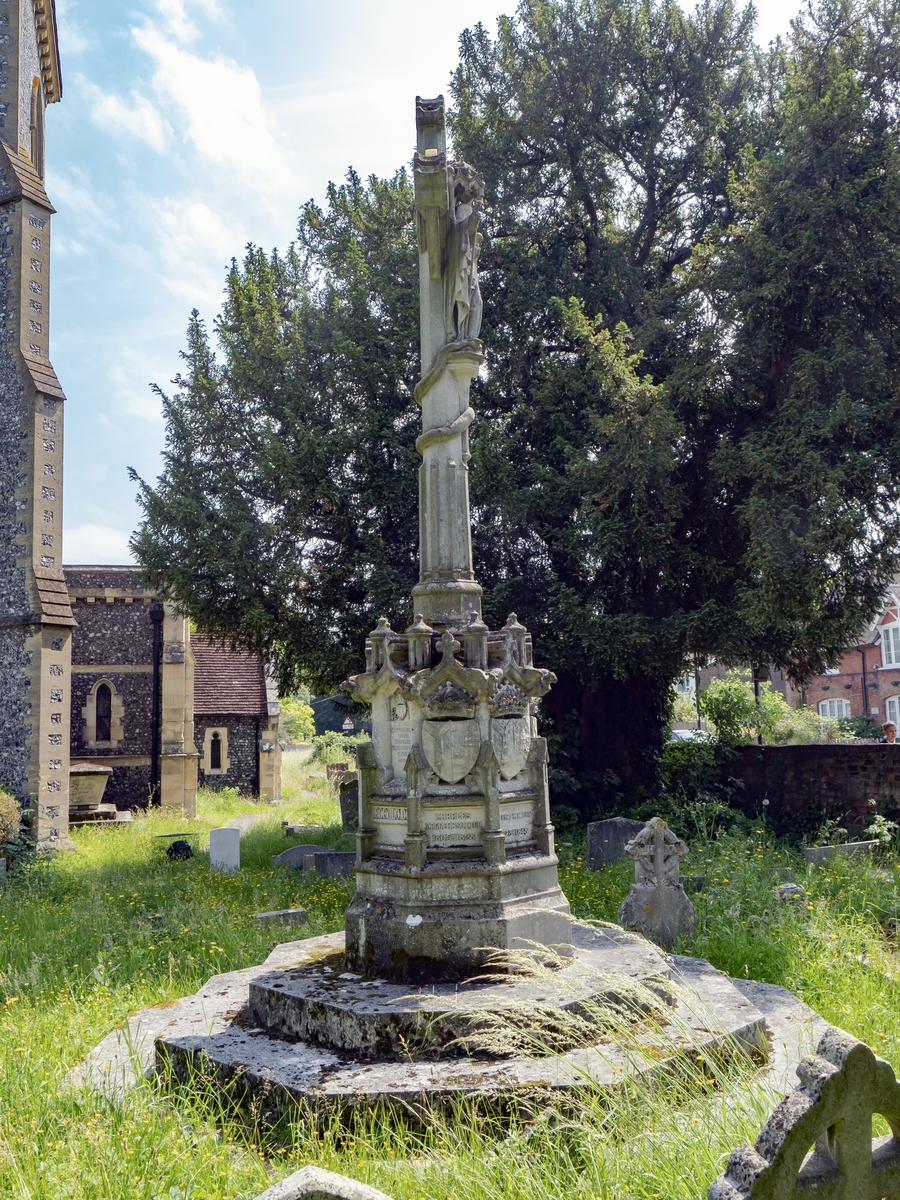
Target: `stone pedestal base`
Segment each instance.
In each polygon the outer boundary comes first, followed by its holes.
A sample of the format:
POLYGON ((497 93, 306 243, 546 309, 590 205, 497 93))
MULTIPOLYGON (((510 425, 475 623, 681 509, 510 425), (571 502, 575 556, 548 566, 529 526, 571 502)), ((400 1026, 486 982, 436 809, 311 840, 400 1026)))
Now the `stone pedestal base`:
POLYGON ((357 866, 357 891, 346 913, 347 966, 363 975, 410 983, 466 979, 499 952, 534 949, 536 945, 547 947, 550 957, 571 955, 571 926, 568 903, 557 881, 557 856, 528 853, 510 856, 505 863, 490 864, 480 860, 437 861, 420 868, 409 867, 394 857, 376 856, 357 866))
MULTIPOLYGON (((171 1009, 150 1009, 132 1019, 131 1031, 139 1036, 138 1020, 156 1035, 156 1067, 195 1087, 198 1075, 214 1078, 230 1102, 240 1106, 254 1097, 267 1117, 277 1118, 292 1101, 338 1113, 356 1105, 395 1104, 405 1117, 444 1106, 452 1110, 462 1096, 491 1112, 538 1110, 572 1092, 575 1112, 582 1088, 619 1087, 628 1076, 677 1073, 685 1054, 727 1054, 764 1045, 763 1014, 724 976, 702 960, 667 957, 643 938, 614 928, 595 930, 574 926, 573 964, 561 971, 491 983, 416 989, 368 981, 342 968, 343 935, 336 934, 278 947, 265 965, 214 978, 196 996, 171 1009), (409 1031, 441 1025, 445 1042, 454 1029, 484 1030, 480 1017, 509 1033, 502 1047, 458 1043, 406 1046, 409 1031), (540 1009, 544 1016, 556 1012, 555 1030, 566 1032, 577 1026, 576 1044, 554 1043, 553 1030, 522 1019, 540 1009), (306 1017, 315 1036, 334 1036, 345 1049, 296 1037, 306 1017), (276 1024, 298 1019, 289 1036, 257 1022, 261 1017, 276 1024), (658 1002, 662 1011, 643 1017, 640 997, 658 1002), (585 1037, 585 1022, 595 1022, 595 1037, 585 1037), (602 1013, 612 1016, 614 1034, 602 1013)), ((114 1033, 78 1071, 78 1078, 120 1087, 136 1052, 131 1042, 114 1033)))

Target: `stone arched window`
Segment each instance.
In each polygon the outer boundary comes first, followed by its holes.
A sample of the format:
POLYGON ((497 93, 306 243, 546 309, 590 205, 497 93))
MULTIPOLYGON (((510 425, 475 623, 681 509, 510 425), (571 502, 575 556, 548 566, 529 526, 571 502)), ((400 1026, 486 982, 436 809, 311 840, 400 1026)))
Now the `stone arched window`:
POLYGON ((83 741, 86 748, 119 748, 124 738, 124 704, 113 682, 104 677, 94 684, 81 711, 83 722, 83 741))
POLYGON ((218 775, 225 774, 230 767, 230 761, 228 755, 228 730, 224 727, 208 727, 204 732, 203 751, 201 762, 201 770, 208 775, 218 775))
POLYGON ((43 179, 44 173, 44 110, 41 83, 39 79, 35 78, 32 86, 30 124, 31 156, 32 162, 39 176, 43 179))

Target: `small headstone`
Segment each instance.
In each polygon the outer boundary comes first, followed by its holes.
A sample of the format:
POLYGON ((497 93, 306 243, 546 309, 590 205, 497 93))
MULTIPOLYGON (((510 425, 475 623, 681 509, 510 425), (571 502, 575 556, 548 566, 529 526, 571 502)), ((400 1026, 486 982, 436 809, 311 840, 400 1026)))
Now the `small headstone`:
POLYGON ((650 820, 636 837, 627 844, 625 852, 635 860, 635 881, 618 911, 618 921, 623 927, 643 934, 668 950, 679 936, 693 936, 696 928, 696 913, 679 879, 679 861, 687 852, 687 847, 659 816, 650 820))
POLYGON ((358 827, 358 777, 356 772, 347 772, 339 784, 339 795, 342 826, 345 831, 356 831, 358 827))
POLYGON ((802 887, 792 883, 787 883, 776 886, 773 890, 774 897, 781 903, 794 903, 805 902, 806 898, 806 893, 802 887))
POLYGON ((589 823, 587 829, 588 864, 591 869, 598 870, 624 857, 626 844, 638 835, 644 828, 644 823, 620 817, 616 817, 611 819, 589 823))
POLYGON ((308 914, 306 909, 300 908, 268 911, 255 914, 255 919, 268 924, 305 925, 308 920, 308 914))
POLYGON ((350 766, 349 762, 341 762, 326 764, 326 778, 330 787, 336 788, 340 777, 350 770, 350 766))
POLYGON ((313 855, 317 853, 332 853, 331 848, 316 844, 301 844, 292 847, 278 854, 272 856, 272 865, 283 866, 299 869, 304 868, 304 860, 306 856, 313 855))
POLYGON ((4 857, 0 859, 0 884, 2 884, 6 878, 7 868, 7 859, 4 857))
POLYGON ((238 870, 240 866, 240 850, 241 830, 233 828, 219 828, 210 831, 210 865, 212 869, 228 871, 238 870))
POLYGON ((356 857, 356 852, 342 852, 330 851, 325 853, 307 854, 303 865, 304 874, 314 869, 321 878, 349 877, 355 873, 356 857))

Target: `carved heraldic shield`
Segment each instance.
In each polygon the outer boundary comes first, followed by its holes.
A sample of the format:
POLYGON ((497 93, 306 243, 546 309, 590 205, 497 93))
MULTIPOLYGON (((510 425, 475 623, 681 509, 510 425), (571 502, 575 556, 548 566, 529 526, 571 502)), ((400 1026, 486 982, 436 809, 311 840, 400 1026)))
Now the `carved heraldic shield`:
POLYGON ((475 766, 481 743, 480 733, 477 722, 473 719, 444 721, 434 720, 425 720, 422 727, 423 747, 429 764, 440 779, 447 783, 459 783, 475 766))
POLYGON ((496 719, 492 722, 492 738, 501 776, 505 780, 511 780, 522 771, 526 764, 531 741, 530 722, 527 717, 514 717, 510 718, 496 719))

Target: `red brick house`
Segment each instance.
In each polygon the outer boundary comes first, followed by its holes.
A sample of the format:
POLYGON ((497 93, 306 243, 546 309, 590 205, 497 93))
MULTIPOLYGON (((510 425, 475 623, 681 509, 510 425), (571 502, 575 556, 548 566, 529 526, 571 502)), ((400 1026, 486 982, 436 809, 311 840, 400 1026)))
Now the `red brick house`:
POLYGON ((810 681, 796 701, 803 699, 809 708, 814 708, 823 716, 833 717, 868 716, 878 724, 890 719, 900 724, 900 580, 891 588, 883 611, 862 634, 857 644, 845 653, 835 668, 810 681))

